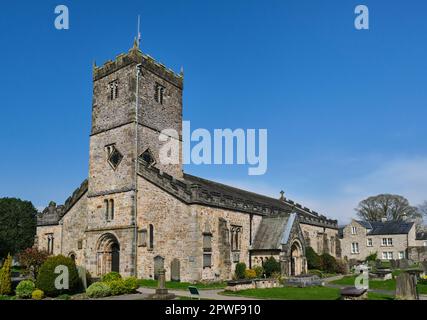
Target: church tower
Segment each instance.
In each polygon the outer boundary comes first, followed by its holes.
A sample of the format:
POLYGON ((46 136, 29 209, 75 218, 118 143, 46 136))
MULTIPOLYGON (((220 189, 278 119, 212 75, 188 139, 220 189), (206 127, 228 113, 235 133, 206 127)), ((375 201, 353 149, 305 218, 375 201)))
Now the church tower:
POLYGON ((104 266, 116 266, 122 274, 133 274, 135 270, 135 260, 137 228, 135 221, 136 216, 137 168, 141 165, 154 165, 161 170, 177 178, 183 178, 181 160, 176 164, 163 164, 159 155, 161 148, 165 143, 159 140, 160 133, 166 129, 173 129, 178 135, 167 139, 173 139, 181 148, 182 140, 182 104, 183 76, 172 71, 140 51, 136 40, 133 47, 127 54, 121 54, 113 61, 109 61, 100 67, 93 66, 93 93, 92 122, 90 142, 88 196, 88 208, 87 253, 86 257, 88 265, 97 266, 96 274, 101 274, 112 270, 103 270, 104 266), (111 263, 111 259, 121 259, 120 263, 111 263), (99 241, 107 233, 107 238, 99 241), (98 257, 92 256, 95 250, 98 257), (101 260, 110 260, 105 263, 101 260))

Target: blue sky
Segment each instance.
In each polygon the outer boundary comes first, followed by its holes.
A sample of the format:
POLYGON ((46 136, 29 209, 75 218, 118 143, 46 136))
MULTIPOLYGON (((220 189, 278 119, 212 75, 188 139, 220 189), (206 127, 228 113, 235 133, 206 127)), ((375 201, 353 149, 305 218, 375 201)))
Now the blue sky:
POLYGON ((423 1, 363 1, 370 9, 370 30, 358 31, 354 28, 354 8, 361 2, 354 0, 294 0, 256 1, 252 0, 216 1, 187 0, 141 1, 122 0, 118 6, 108 1, 22 1, 3 4, 0 14, 1 63, 0 92, 1 120, 0 196, 12 196, 30 200, 38 207, 44 207, 51 199, 61 204, 87 176, 91 106, 91 68, 93 59, 101 64, 130 48, 136 32, 136 15, 142 14, 142 50, 176 71, 185 66, 184 119, 190 120, 193 128, 268 128, 268 172, 262 176, 248 176, 246 166, 185 166, 187 172, 277 197, 283 188, 287 196, 344 223, 353 215, 358 202, 367 196, 382 193, 397 193, 405 196, 415 205, 427 199, 426 103, 427 47, 427 3, 423 1), (60 32, 54 28, 54 7, 59 4, 68 5, 70 12, 70 30, 60 32))

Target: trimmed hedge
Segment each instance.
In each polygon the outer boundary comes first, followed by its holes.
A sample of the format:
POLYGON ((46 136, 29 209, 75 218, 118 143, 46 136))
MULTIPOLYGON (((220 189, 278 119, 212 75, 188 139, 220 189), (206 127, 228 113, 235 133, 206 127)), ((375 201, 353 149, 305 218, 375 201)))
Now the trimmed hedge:
POLYGON ((269 257, 264 263, 263 266, 265 273, 267 277, 272 277, 273 275, 281 272, 281 267, 279 262, 273 257, 269 257))
POLYGON ((103 282, 97 282, 92 284, 87 288, 86 293, 89 298, 99 298, 106 297, 111 295, 111 291, 110 287, 107 283, 103 282))
POLYGON ((35 286, 34 282, 30 280, 22 280, 17 286, 15 291, 18 298, 25 299, 30 299, 32 296, 33 291, 36 289, 35 286))
POLYGON ((122 276, 117 272, 109 272, 102 277, 101 281, 104 282, 108 282, 120 280, 122 279, 122 276))
POLYGON ((245 279, 246 264, 244 263, 237 263, 235 269, 235 275, 237 279, 245 279))
POLYGON ((124 284, 126 288, 128 294, 129 293, 135 293, 138 288, 139 288, 138 279, 134 277, 130 277, 125 279, 124 280, 124 284))
POLYGON ((306 256, 308 269, 320 270, 319 269, 321 268, 321 260, 320 256, 316 253, 312 247, 307 247, 306 250, 306 256))
POLYGON ((80 288, 81 284, 76 266, 72 259, 61 255, 49 257, 43 264, 40 268, 36 283, 36 287, 42 290, 47 296, 51 297, 55 297, 64 294, 73 294, 80 288), (64 266, 68 267, 69 283, 68 285, 69 289, 57 289, 55 286, 55 280, 62 275, 54 273, 57 266, 64 266))
POLYGON ((42 290, 36 289, 37 290, 33 291, 32 295, 32 299, 35 300, 40 300, 44 299, 44 292, 42 290))
POLYGON ((9 253, 4 263, 2 268, 0 270, 0 295, 8 295, 12 294, 11 270, 12 262, 12 258, 10 254, 9 253))

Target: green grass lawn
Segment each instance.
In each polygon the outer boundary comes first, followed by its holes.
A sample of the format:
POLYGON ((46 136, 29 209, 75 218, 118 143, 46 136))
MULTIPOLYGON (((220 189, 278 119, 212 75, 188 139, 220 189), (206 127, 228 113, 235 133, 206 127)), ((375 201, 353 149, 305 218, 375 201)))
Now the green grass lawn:
POLYGON ((9 300, 14 300, 17 298, 14 296, 6 296, 0 295, 0 301, 9 300))
MULTIPOLYGON (((194 286, 201 290, 208 289, 223 289, 227 286, 226 282, 205 283, 201 283, 193 284, 186 282, 166 282, 166 286, 168 289, 183 290, 188 290, 189 285, 190 286, 194 286)), ((157 288, 158 284, 158 280, 146 279, 141 279, 137 281, 141 287, 156 288, 157 288)))
POLYGON ((283 287, 281 288, 257 289, 251 289, 234 292, 226 291, 222 294, 264 299, 295 300, 336 300, 340 298, 340 290, 335 288, 321 287, 308 287, 304 288, 288 287, 283 287))
MULTIPOLYGON (((395 291, 396 289, 396 281, 397 280, 393 279, 391 280, 381 281, 377 280, 373 280, 369 281, 369 288, 371 289, 378 290, 395 291)), ((338 280, 333 281, 332 283, 335 284, 347 286, 354 286, 355 276, 349 276, 338 280)), ((423 284, 418 284, 417 286, 419 294, 427 294, 427 285, 423 284)))

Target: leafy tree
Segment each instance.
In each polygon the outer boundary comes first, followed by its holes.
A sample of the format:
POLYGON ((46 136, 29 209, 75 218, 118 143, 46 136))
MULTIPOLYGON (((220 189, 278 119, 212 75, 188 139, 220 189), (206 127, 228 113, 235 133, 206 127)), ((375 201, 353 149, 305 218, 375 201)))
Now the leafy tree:
POLYGON ((280 273, 281 271, 281 267, 279 262, 273 257, 269 257, 264 263, 263 265, 265 273, 267 277, 271 277, 274 273, 280 273))
POLYGON ((406 217, 412 220, 417 219, 421 215, 417 208, 410 205, 408 200, 400 195, 382 194, 370 197, 360 202, 356 210, 357 214, 362 220, 369 221, 380 221, 384 218, 390 221, 393 220, 402 220, 406 217))
POLYGON ((421 214, 427 218, 427 201, 424 201, 420 206, 419 204, 418 209, 421 214))
POLYGON ((312 247, 307 247, 306 250, 306 256, 308 269, 320 269, 321 267, 321 261, 320 256, 316 253, 312 247))
POLYGON ((36 217, 37 211, 31 202, 13 198, 0 198, 0 258, 4 257, 9 253, 13 255, 24 249, 32 246, 33 245, 36 232, 36 217))
POLYGON ((36 248, 28 248, 18 254, 18 260, 20 264, 24 269, 25 274, 30 276, 34 279, 36 279, 41 265, 45 262, 49 255, 46 251, 40 251, 36 248))

